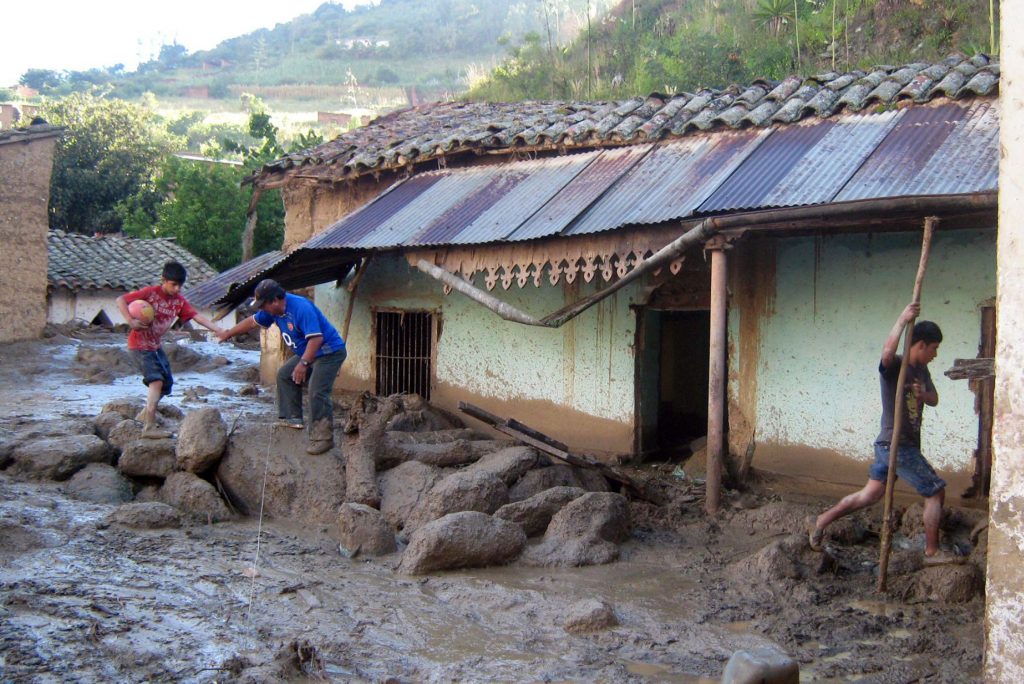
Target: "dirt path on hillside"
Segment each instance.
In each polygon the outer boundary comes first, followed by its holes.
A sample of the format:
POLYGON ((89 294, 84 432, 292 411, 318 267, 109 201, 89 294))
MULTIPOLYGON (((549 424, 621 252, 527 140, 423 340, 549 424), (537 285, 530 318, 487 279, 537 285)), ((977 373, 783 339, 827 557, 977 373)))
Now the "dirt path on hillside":
MULTIPOLYGON (((536 681, 715 682, 734 651, 773 645, 800 662, 801 682, 980 682, 984 601, 977 591, 942 601, 913 561, 920 553, 918 536, 898 536, 888 597, 874 593, 878 510, 840 529, 828 545, 835 562, 828 573, 805 576, 807 554, 795 551, 804 515, 830 502, 812 493, 790 494, 779 483, 763 482, 752 492, 730 495, 720 521, 708 522, 696 503, 659 509, 639 502, 632 506, 634 532, 615 564, 572 569, 510 567, 439 573, 416 579, 395 574, 399 554, 376 559, 345 558, 330 530, 254 520, 160 530, 125 529, 105 522, 113 507, 68 498, 61 483, 17 481, 0 471, 0 680, 19 682, 96 681, 536 681), (577 601, 600 597, 613 607, 619 625, 587 634, 568 633, 563 622, 577 601), (258 576, 251 574, 259 545, 258 576)), ((27 420, 91 417, 111 398, 142 396, 142 387, 132 375, 95 384, 75 366, 82 346, 101 350, 124 341, 117 335, 85 335, 80 339, 58 336, 40 343, 12 345, 0 350, 0 431, 10 431, 27 420)), ((200 371, 179 373, 173 404, 217 406, 224 411, 271 417, 269 397, 237 394, 251 381, 255 352, 191 341, 200 371)), ((970 528, 972 513, 964 512, 959 527, 970 528)))

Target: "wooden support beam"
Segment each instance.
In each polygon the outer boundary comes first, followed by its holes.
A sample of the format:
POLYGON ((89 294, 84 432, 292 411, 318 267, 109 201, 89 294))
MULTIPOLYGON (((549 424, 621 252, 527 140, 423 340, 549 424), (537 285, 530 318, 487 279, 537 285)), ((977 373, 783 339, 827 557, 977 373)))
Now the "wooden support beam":
POLYGON ((705 506, 706 513, 713 516, 717 513, 720 505, 722 474, 725 450, 725 405, 727 372, 726 361, 727 337, 727 268, 726 245, 720 242, 711 249, 711 297, 707 450, 707 464, 705 506))

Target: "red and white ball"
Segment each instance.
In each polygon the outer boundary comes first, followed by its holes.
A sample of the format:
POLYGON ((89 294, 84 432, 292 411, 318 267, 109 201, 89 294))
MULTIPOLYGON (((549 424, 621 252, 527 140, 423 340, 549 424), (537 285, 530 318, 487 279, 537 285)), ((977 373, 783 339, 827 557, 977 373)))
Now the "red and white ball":
POLYGON ((130 315, 135 319, 145 323, 149 323, 153 320, 155 313, 153 306, 148 302, 144 300, 136 300, 129 303, 128 308, 130 315))

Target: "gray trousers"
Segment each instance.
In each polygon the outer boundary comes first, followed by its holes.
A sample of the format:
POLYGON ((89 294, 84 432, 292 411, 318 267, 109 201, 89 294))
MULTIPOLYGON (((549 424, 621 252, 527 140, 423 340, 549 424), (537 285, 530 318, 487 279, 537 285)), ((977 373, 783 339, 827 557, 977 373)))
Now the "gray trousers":
MULTIPOLYGON (((313 423, 325 418, 333 420, 333 404, 331 398, 332 387, 343 363, 347 357, 346 349, 316 358, 308 370, 306 383, 309 387, 310 401, 310 409, 313 423)), ((289 419, 303 419, 302 397, 302 386, 294 383, 291 376, 301 357, 295 355, 281 366, 277 374, 277 400, 279 417, 289 419)))

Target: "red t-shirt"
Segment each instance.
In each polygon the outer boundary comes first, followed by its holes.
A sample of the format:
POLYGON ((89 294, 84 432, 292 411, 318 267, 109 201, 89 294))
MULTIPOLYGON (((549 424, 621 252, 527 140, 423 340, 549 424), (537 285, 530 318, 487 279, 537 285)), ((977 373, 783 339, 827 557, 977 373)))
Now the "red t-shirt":
POLYGON ((169 296, 163 290, 161 285, 152 285, 124 295, 124 299, 126 303, 141 299, 147 301, 153 306, 155 314, 154 319, 148 329, 131 330, 128 339, 128 348, 133 350, 150 351, 157 351, 160 347, 162 335, 169 329, 176 319, 180 318, 183 323, 189 321, 199 313, 180 294, 169 296))

